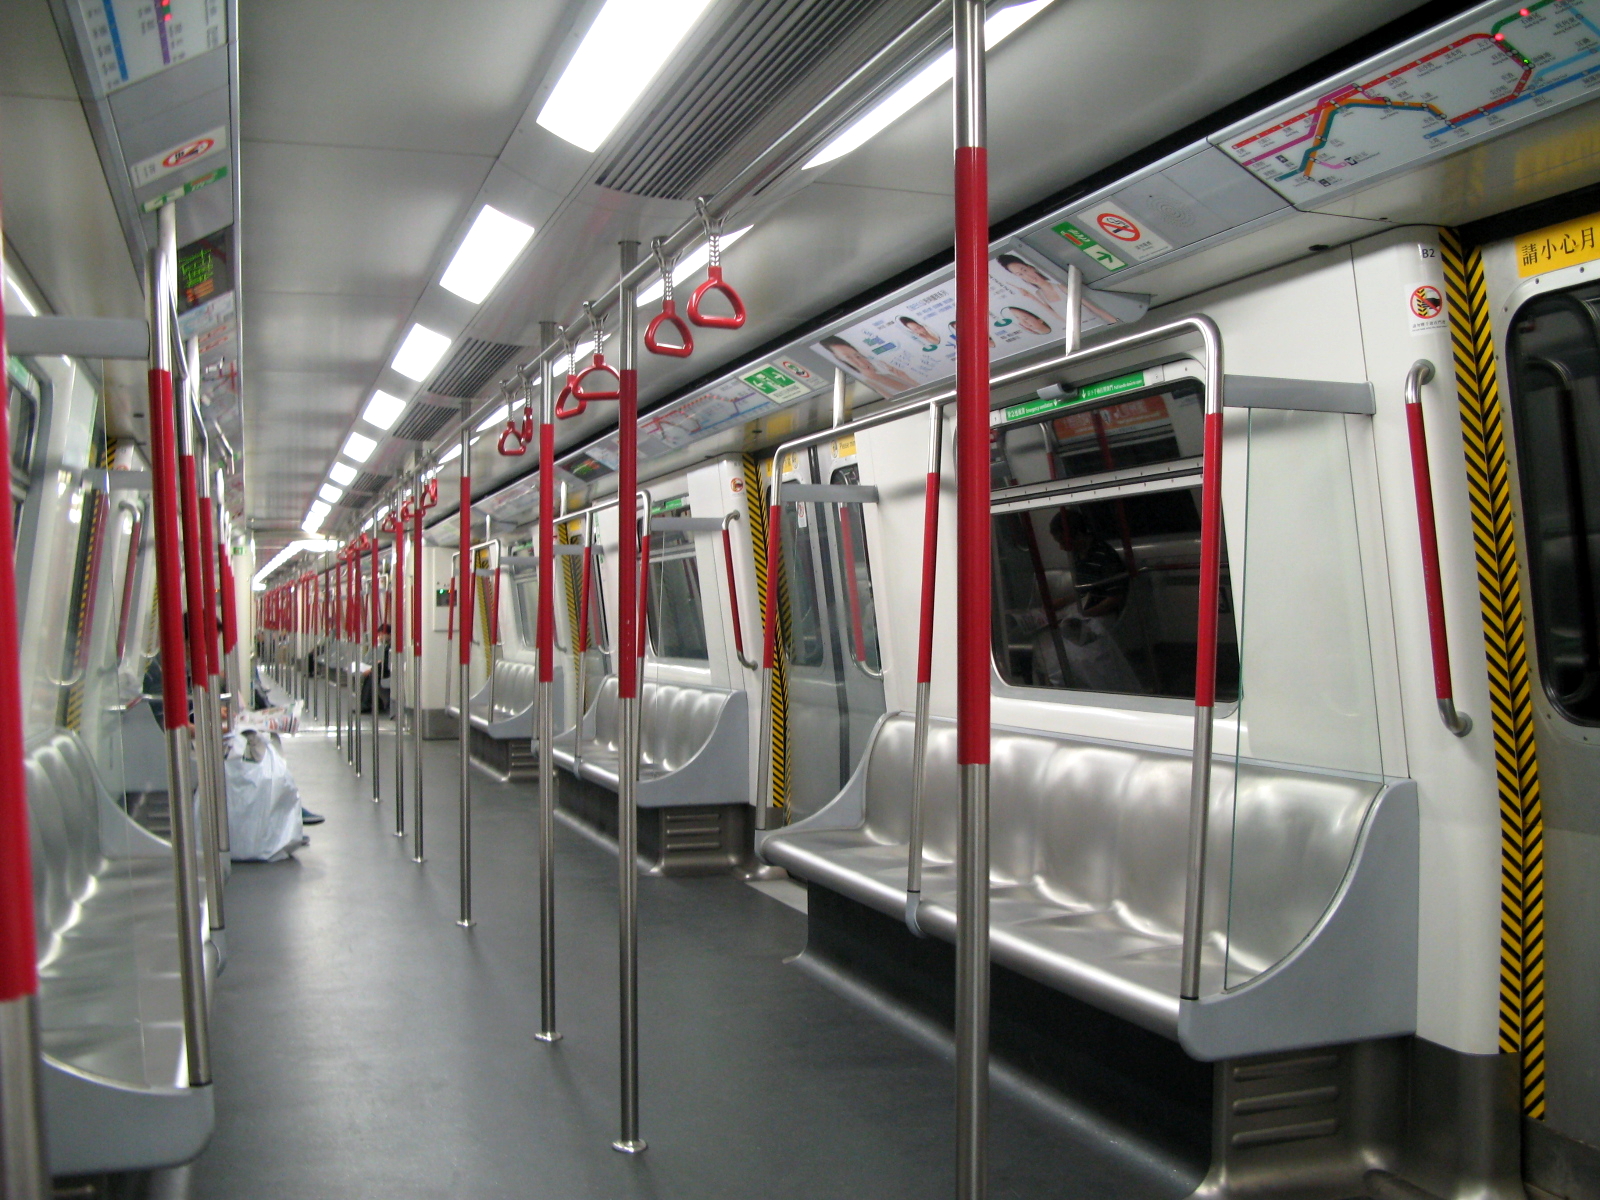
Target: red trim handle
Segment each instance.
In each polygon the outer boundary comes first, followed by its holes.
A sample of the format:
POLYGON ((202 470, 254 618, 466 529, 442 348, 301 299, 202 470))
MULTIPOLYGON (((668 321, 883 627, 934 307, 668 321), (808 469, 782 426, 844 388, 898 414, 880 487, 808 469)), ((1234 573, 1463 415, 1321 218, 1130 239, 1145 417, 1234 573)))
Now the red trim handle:
POLYGON ((618 698, 626 700, 638 697, 638 581, 636 559, 638 554, 637 369, 629 368, 622 371, 618 417, 618 575, 619 579, 617 649, 618 698))
POLYGON ((171 373, 155 368, 148 373, 151 398, 150 416, 160 641, 163 680, 163 726, 170 730, 190 725, 186 689, 187 660, 182 617, 183 593, 173 394, 171 373))
POLYGON ((119 664, 125 655, 127 639, 134 596, 134 587, 138 557, 142 547, 143 527, 143 513, 138 511, 134 517, 129 535, 119 614, 116 644, 116 653, 119 664))
POLYGON ((732 330, 742 328, 748 318, 744 303, 736 290, 725 281, 721 264, 714 264, 708 267, 708 277, 693 292, 687 306, 689 321, 703 327, 732 330), (714 293, 721 293, 733 306, 732 315, 709 314, 702 311, 703 302, 714 293))
POLYGON ((769 670, 774 669, 776 658, 777 610, 776 592, 779 564, 781 560, 780 547, 781 511, 779 505, 773 504, 768 508, 767 566, 763 600, 763 668, 769 670))
POLYGON ((737 656, 743 661, 744 655, 741 615, 737 588, 733 549, 730 527, 725 524, 722 530, 722 539, 725 562, 735 648, 737 656))
POLYGON ((989 455, 989 411, 990 389, 988 248, 989 244, 987 158, 982 146, 959 146, 955 152, 957 391, 956 465, 958 484, 957 521, 957 762, 964 766, 990 763, 991 674, 991 555, 989 455))
POLYGON ((605 362, 603 353, 597 348, 594 353, 592 363, 572 377, 569 387, 572 398, 576 399, 581 405, 593 401, 607 401, 621 399, 622 378, 614 367, 605 362), (584 388, 584 383, 590 376, 597 374, 609 375, 615 382, 615 387, 602 391, 589 391, 584 388))
POLYGON ((457 581, 453 578, 450 583, 448 602, 447 643, 454 643, 455 620, 457 589, 457 581))
MULTIPOLYGON (((30 825, 27 789, 14 567, 15 559, 11 520, 0 521, 0 1002, 8 1002, 37 992, 37 952, 32 875, 30 825)), ((7 415, 0 414, 0 461, 11 462, 7 415)), ((0 304, 0 364, 5 362, 4 311, 0 304)), ((151 394, 158 392, 157 372, 151 371, 151 394)), ((153 434, 160 421, 151 420, 153 434)), ((154 404, 150 416, 158 417, 154 404)))
POLYGON ((554 424, 542 422, 539 427, 540 461, 538 483, 539 505, 539 571, 537 587, 536 641, 538 680, 543 683, 553 683, 555 522, 554 505, 554 424))
POLYGON ((586 409, 586 403, 582 400, 574 397, 572 386, 576 376, 569 372, 566 384, 558 395, 553 413, 557 419, 568 419, 581 415, 586 409))
POLYGON ((223 648, 225 655, 236 650, 238 634, 236 584, 228 548, 219 543, 219 560, 222 591, 221 604, 223 648))
POLYGON ((677 315, 675 300, 665 299, 661 310, 647 325, 644 336, 644 343, 647 350, 658 355, 686 358, 693 354, 694 346, 692 332, 688 324, 677 315), (658 338, 663 325, 671 325, 678 335, 681 344, 662 343, 658 338))
POLYGON ((1223 418, 1220 410, 1207 413, 1204 421, 1201 514, 1201 536, 1196 657, 1195 702, 1197 708, 1212 708, 1215 702, 1221 546, 1221 469, 1223 418))
POLYGON ((525 455, 528 443, 531 439, 524 437, 527 421, 525 420, 523 429, 519 429, 515 422, 508 418, 506 426, 501 430, 497 445, 497 451, 501 456, 510 457, 519 457, 525 455), (515 443, 515 449, 507 446, 508 438, 515 443))
MULTIPOLYGON (((460 625, 462 636, 458 644, 458 661, 460 665, 471 666, 472 616, 470 611, 475 595, 474 563, 471 542, 471 477, 463 472, 460 481, 459 519, 460 524, 459 551, 459 566, 461 617, 460 625)), ((462 696, 461 703, 465 712, 466 697, 462 696)))
POLYGON ((940 472, 930 471, 926 475, 922 566, 919 614, 919 631, 917 683, 927 683, 931 681, 933 650, 933 622, 934 618, 940 491, 940 472))
MULTIPOLYGON (((214 511, 215 499, 203 496, 199 504, 199 512, 201 539, 200 553, 202 568, 203 633, 207 649, 209 674, 214 677, 222 675, 222 663, 221 642, 218 613, 218 599, 215 589, 219 587, 219 577, 216 548, 214 511)), ((309 574, 306 581, 309 590, 309 574)))
POLYGON ((853 654, 858 663, 865 663, 867 659, 865 647, 864 622, 855 562, 854 539, 850 512, 847 505, 840 505, 839 510, 843 567, 846 574, 846 587, 850 610, 853 654))
POLYGON ((411 538, 413 554, 412 589, 412 648, 414 657, 420 657, 422 650, 423 620, 422 540, 424 511, 428 506, 420 496, 412 512, 411 538))

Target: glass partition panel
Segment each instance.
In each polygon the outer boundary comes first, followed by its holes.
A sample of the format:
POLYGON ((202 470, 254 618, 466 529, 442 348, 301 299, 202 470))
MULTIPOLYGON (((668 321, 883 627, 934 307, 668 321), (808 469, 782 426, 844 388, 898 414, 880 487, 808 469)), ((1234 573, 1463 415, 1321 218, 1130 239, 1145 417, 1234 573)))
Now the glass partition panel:
POLYGON ((1280 960, 1301 942, 1324 913, 1348 869, 1363 821, 1382 784, 1382 760, 1363 559, 1347 423, 1364 419, 1331 413, 1250 409, 1242 572, 1235 570, 1234 587, 1240 610, 1242 680, 1237 747, 1219 748, 1211 783, 1218 847, 1207 922, 1226 953, 1225 987, 1238 986, 1280 960))

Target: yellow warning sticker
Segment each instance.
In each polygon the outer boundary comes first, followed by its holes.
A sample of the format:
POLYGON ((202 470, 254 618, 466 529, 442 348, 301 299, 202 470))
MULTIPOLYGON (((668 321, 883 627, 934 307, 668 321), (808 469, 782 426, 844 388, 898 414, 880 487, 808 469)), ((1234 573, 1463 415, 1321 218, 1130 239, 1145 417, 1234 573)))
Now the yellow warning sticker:
POLYGON ((853 434, 834 440, 833 445, 834 458, 851 458, 857 455, 856 439, 853 434))
POLYGON ((1519 275, 1525 278, 1563 267, 1590 262, 1600 258, 1600 213, 1587 216, 1518 236, 1516 240, 1516 251, 1519 275))

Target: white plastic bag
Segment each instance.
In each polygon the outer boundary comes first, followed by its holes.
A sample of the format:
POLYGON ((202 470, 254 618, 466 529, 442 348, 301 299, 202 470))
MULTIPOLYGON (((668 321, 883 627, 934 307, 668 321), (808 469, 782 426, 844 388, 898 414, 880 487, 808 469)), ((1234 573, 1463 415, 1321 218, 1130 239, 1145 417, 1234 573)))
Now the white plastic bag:
POLYGON ((304 842, 300 796, 288 767, 273 738, 264 731, 249 729, 224 737, 226 785, 231 858, 235 861, 279 861, 293 854, 304 842))

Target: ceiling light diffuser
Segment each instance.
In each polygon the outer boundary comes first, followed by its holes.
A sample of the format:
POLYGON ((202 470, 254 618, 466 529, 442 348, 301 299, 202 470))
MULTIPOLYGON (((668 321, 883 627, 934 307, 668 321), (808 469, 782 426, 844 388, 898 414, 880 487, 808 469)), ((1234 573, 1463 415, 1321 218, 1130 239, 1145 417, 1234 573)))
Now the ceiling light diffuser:
MULTIPOLYGON (((818 167, 844 156, 869 141, 954 77, 954 51, 946 51, 891 92, 829 141, 805 164, 803 170, 818 167)), ((987 49, 992 49, 1050 4, 1052 0, 1027 0, 1003 9, 985 20, 985 41, 987 49)))
POLYGON ((483 301, 511 266, 533 235, 533 227, 486 205, 480 211, 441 279, 441 286, 475 304, 483 301))
POLYGON ((449 348, 451 341, 449 337, 419 324, 414 324, 397 351, 392 362, 394 370, 412 380, 422 382, 428 377, 449 348))
POLYGON ((439 461, 441 466, 451 461, 460 456, 462 449, 461 443, 458 440, 450 449, 442 455, 439 461))
POLYGON ((276 569, 295 555, 303 551, 318 553, 336 549, 340 543, 330 539, 299 539, 291 542, 284 547, 263 567, 256 573, 252 580, 252 588, 256 591, 265 590, 265 581, 276 569))
POLYGON ((405 410, 407 402, 379 389, 373 395, 362 414, 361 419, 369 424, 386 431, 393 427, 405 410))
POLYGON ((377 442, 373 439, 357 432, 351 432, 342 448, 341 453, 357 462, 366 462, 376 448, 377 442))
POLYGON ((325 483, 319 488, 318 495, 322 500, 332 504, 337 503, 344 495, 345 490, 330 483, 325 483))
POLYGON ((597 150, 647 87, 705 9, 710 0, 607 0, 539 113, 538 124, 572 144, 591 152, 597 150))
MULTIPOLYGON (((685 283, 709 263, 709 245, 702 244, 678 260, 673 272, 673 280, 675 288, 685 283)), ((639 305, 651 304, 664 296, 664 283, 658 276, 654 282, 638 294, 637 301, 639 305)), ((750 231, 753 226, 746 226, 720 237, 720 248, 724 251, 750 231)))
POLYGON ((321 501, 316 501, 311 505, 307 515, 302 524, 302 530, 313 534, 319 531, 322 524, 331 510, 331 506, 321 501))
POLYGON ((481 433, 497 426, 509 417, 510 409, 509 404, 500 407, 476 427, 476 431, 481 433))
POLYGON ((354 481, 358 473, 355 468, 346 463, 335 461, 329 471, 330 478, 336 485, 347 486, 354 481))

